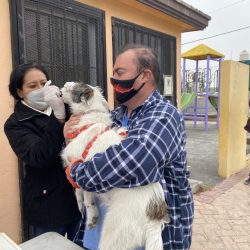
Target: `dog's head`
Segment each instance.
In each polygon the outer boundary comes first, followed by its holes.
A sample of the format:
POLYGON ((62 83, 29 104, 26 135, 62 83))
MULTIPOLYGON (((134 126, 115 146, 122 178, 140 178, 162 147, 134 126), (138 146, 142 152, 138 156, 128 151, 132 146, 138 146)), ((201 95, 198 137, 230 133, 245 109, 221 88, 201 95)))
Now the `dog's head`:
POLYGON ((73 114, 79 114, 86 113, 90 111, 109 112, 108 106, 107 102, 103 96, 102 93, 101 89, 98 87, 94 87, 83 83, 75 82, 66 82, 63 88, 61 88, 62 97, 65 103, 69 104, 70 107, 73 114))

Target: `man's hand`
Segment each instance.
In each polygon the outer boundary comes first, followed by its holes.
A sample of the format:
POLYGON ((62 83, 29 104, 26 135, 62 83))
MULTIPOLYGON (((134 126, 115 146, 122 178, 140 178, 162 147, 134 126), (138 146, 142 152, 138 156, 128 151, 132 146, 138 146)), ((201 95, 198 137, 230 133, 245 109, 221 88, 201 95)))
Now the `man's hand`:
POLYGON ((69 120, 65 123, 64 128, 64 132, 63 130, 64 136, 64 138, 67 139, 68 137, 67 135, 73 132, 75 130, 74 126, 78 124, 80 120, 80 116, 76 116, 72 115, 69 120))
POLYGON ((68 180, 74 188, 80 188, 76 182, 75 183, 71 176, 70 173, 71 169, 74 168, 75 164, 84 162, 81 160, 75 160, 71 162, 69 166, 65 169, 66 176, 68 180))

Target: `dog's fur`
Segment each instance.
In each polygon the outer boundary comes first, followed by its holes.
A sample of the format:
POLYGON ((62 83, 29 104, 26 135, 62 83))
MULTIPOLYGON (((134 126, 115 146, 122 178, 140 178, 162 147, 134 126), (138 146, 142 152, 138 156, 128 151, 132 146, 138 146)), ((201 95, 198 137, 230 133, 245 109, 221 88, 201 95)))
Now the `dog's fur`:
MULTIPOLYGON (((99 250, 133 250, 137 247, 144 246, 146 250, 159 250, 163 249, 161 233, 164 223, 168 223, 169 219, 163 191, 162 187, 160 183, 154 183, 144 186, 126 189, 124 188, 115 188, 105 193, 99 195, 101 200, 107 208, 99 244, 99 250)), ((63 96, 64 102, 70 105, 71 110, 73 115, 82 115, 79 124, 75 126, 76 130, 88 124, 94 124, 82 132, 67 145, 62 153, 62 158, 68 166, 70 162, 67 159, 81 159, 81 155, 85 149, 88 142, 108 126, 110 129, 99 136, 92 146, 87 156, 86 160, 91 159, 96 153, 105 151, 111 144, 119 144, 123 138, 116 130, 110 128, 112 122, 106 100, 103 97, 99 88, 79 83, 66 83, 61 90, 63 96)), ((94 196, 97 194, 84 191, 84 205, 88 215, 87 226, 90 228, 95 226, 98 221, 98 211, 94 202, 94 196)), ((79 207, 82 208, 83 204, 81 189, 78 189, 77 196, 79 207)))

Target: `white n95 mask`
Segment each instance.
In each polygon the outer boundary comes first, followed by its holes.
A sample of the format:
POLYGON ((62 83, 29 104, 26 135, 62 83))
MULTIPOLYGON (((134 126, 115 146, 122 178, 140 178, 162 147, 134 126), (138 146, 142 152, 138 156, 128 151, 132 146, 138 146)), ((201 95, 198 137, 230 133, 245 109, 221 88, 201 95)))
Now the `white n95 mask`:
POLYGON ((44 92, 46 88, 51 82, 52 81, 48 81, 43 88, 38 89, 31 92, 27 95, 27 101, 28 103, 31 107, 40 111, 44 111, 48 106, 48 105, 44 100, 44 92))

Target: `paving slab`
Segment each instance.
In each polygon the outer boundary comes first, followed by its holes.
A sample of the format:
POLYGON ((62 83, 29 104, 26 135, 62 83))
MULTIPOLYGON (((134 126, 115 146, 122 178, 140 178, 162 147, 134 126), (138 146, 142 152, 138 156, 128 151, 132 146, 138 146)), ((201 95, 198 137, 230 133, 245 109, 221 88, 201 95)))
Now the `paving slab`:
POLYGON ((193 232, 193 237, 191 250, 214 250, 221 249, 228 250, 241 249, 250 250, 250 186, 244 185, 244 181, 250 171, 250 166, 249 166, 238 173, 225 180, 216 185, 210 191, 199 193, 194 195, 195 209, 193 232))

